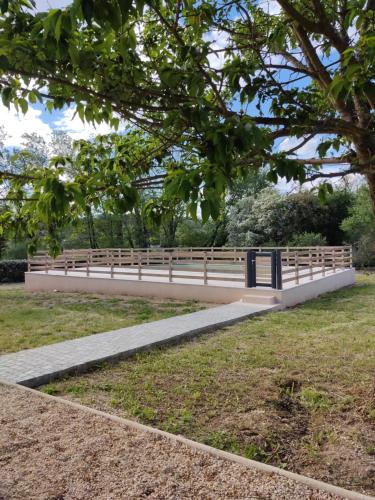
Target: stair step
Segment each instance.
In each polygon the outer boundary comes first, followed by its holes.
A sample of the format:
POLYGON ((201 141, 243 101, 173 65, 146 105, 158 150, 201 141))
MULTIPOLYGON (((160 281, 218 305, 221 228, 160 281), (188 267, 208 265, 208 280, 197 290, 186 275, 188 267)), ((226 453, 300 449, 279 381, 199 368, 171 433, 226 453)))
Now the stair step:
POLYGON ((268 305, 277 304, 278 302, 277 298, 273 295, 263 295, 251 294, 247 294, 242 297, 241 301, 247 303, 264 304, 268 305))

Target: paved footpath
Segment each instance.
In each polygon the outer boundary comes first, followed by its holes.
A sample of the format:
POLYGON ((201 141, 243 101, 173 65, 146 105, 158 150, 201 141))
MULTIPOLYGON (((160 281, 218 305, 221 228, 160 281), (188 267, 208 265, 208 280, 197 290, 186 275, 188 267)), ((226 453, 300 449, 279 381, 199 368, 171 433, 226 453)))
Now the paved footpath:
POLYGON ((0 356, 0 380, 16 383, 31 387, 35 387, 67 374, 85 370, 104 361, 110 361, 122 359, 130 355, 154 346, 175 342, 184 337, 192 336, 231 324, 251 316, 279 309, 279 305, 265 305, 236 302, 231 304, 224 305, 188 314, 89 336, 45 346, 0 356))

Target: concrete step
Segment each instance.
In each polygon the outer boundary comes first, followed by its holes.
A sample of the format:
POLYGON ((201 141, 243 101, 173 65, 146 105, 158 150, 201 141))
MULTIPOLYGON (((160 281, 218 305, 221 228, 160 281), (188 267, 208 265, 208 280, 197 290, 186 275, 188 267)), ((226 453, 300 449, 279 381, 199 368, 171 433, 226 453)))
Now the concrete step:
POLYGON ((278 302, 277 298, 273 295, 262 295, 254 293, 255 294, 247 294, 242 297, 241 302, 248 303, 261 304, 270 305, 277 304, 278 302))

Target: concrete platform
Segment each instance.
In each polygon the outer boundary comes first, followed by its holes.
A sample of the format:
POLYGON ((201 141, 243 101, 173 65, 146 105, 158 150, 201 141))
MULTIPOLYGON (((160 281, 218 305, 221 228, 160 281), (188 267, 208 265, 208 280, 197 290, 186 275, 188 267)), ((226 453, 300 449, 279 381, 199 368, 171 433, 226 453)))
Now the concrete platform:
MULTIPOLYGON (((262 298, 266 297, 270 298, 274 297, 282 307, 289 307, 313 298, 321 294, 354 284, 355 280, 355 270, 351 268, 335 271, 326 271, 326 275, 316 273, 311 281, 308 275, 300 277, 299 284, 295 284, 293 280, 285 283, 283 291, 264 287, 246 288, 243 282, 220 280, 210 281, 205 285, 202 279, 188 279, 177 276, 187 274, 183 271, 174 271, 176 278, 170 283, 168 279, 168 271, 157 271, 163 275, 158 277, 143 275, 142 280, 138 279, 136 268, 125 268, 133 274, 127 275, 115 275, 111 279, 110 268, 95 268, 90 271, 89 277, 83 270, 69 271, 65 276, 64 271, 52 270, 47 273, 41 271, 25 273, 25 289, 29 291, 53 291, 145 296, 185 300, 189 299, 220 304, 227 304, 241 300, 247 295, 252 295, 254 303, 261 303, 265 300, 256 301, 256 296, 262 298)), ((221 277, 230 278, 227 272, 221 277)), ((215 273, 216 277, 220 279, 220 273, 215 273)), ((201 272, 196 274, 201 277, 201 272)), ((292 270, 290 276, 294 276, 292 270)), ((238 277, 238 273, 232 276, 238 277)), ((286 278, 290 275, 286 274, 286 278)))

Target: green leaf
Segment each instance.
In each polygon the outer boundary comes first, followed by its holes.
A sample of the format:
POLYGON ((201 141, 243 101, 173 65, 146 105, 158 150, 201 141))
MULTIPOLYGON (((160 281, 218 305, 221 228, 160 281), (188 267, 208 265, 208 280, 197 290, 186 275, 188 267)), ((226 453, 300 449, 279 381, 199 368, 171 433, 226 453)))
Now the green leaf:
POLYGON ((27 99, 21 98, 19 100, 18 98, 18 103, 22 110, 23 114, 26 114, 28 110, 28 104, 26 100, 27 99))
POLYGON ((56 40, 59 42, 60 41, 62 25, 62 13, 59 14, 61 15, 58 15, 55 26, 55 32, 54 30, 56 40))
POLYGON ((209 200, 202 200, 200 204, 201 211, 202 215, 202 222, 205 223, 207 222, 209 218, 211 213, 211 209, 210 204, 208 201, 209 200))
POLYGON ((72 62, 74 65, 79 66, 80 62, 80 55, 76 45, 73 43, 71 43, 68 48, 68 52, 72 62))

